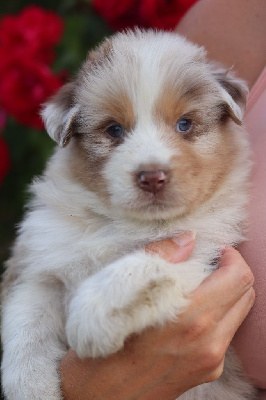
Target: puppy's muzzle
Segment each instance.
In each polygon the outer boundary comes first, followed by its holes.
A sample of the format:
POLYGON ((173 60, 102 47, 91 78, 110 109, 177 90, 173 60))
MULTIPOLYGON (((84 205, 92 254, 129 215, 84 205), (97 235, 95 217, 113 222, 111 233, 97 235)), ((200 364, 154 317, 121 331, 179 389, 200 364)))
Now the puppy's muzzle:
POLYGON ((140 171, 137 175, 137 183, 140 188, 145 191, 154 193, 154 194, 163 190, 165 186, 169 179, 169 174, 167 171, 161 170, 155 170, 151 171, 140 171))

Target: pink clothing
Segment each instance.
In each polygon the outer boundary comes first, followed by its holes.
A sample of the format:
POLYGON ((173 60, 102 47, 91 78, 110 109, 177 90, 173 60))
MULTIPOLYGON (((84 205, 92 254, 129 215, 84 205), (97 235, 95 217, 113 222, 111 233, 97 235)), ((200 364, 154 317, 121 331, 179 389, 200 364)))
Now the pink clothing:
MULTIPOLYGON (((250 217, 249 240, 240 246, 241 253, 251 268, 255 276, 255 281, 256 301, 252 310, 238 331, 233 342, 235 348, 241 359, 247 373, 257 386, 262 389, 266 389, 266 67, 252 89, 249 96, 245 119, 247 128, 249 132, 254 154, 254 165, 252 179, 253 184, 251 204, 250 205, 250 217)), ((266 399, 266 390, 261 393, 261 399, 266 399)))

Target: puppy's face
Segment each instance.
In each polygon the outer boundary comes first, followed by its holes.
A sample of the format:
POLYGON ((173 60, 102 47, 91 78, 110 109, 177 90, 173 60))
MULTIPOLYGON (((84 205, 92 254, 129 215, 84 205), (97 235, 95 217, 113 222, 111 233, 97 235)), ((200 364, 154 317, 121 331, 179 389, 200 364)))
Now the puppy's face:
POLYGON ((247 89, 243 83, 224 71, 218 70, 206 63, 204 51, 175 34, 136 31, 117 35, 107 41, 97 50, 90 53, 75 82, 66 85, 51 102, 46 105, 43 114, 48 132, 63 148, 69 144, 72 154, 71 173, 74 178, 98 195, 100 201, 109 209, 116 209, 128 216, 142 218, 168 218, 188 213, 207 200, 215 193, 232 169, 239 150, 237 137, 242 131, 237 127, 241 122, 247 89))

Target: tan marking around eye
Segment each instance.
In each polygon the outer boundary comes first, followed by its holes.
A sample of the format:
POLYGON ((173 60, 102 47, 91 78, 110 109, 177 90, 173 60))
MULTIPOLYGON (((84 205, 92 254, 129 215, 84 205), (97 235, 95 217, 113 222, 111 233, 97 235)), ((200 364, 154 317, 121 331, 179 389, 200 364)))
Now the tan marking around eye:
POLYGON ((237 146, 231 131, 231 124, 220 122, 218 116, 212 115, 209 111, 209 105, 211 101, 208 95, 199 98, 198 105, 196 96, 192 101, 184 96, 179 97, 173 90, 164 90, 154 106, 154 115, 160 134, 162 141, 168 145, 172 149, 176 149, 176 155, 172 157, 170 168, 171 179, 167 189, 166 197, 170 200, 179 202, 186 206, 186 213, 190 213, 194 209, 213 196, 232 169, 237 155, 237 146), (194 127, 193 140, 177 132, 176 127, 176 123, 179 118, 190 113, 195 115, 198 120, 194 127))
POLYGON ((104 125, 111 121, 115 121, 121 124, 126 131, 130 131, 134 126, 135 122, 135 118, 132 104, 129 99, 125 94, 121 93, 120 95, 111 95, 99 100, 99 105, 103 119, 99 120, 96 126, 87 127, 89 126, 80 127, 82 134, 74 138, 72 145, 72 157, 71 162, 72 166, 71 170, 75 179, 84 186, 90 190, 99 194, 103 200, 108 201, 108 193, 106 189, 106 182, 103 176, 102 171, 108 159, 112 153, 112 149, 115 145, 116 141, 109 137, 104 131, 104 125))
POLYGON ((135 124, 135 116, 132 102, 126 94, 122 92, 117 92, 107 96, 100 101, 100 106, 104 115, 106 115, 106 118, 112 121, 118 122, 126 131, 132 130, 135 124))
MULTIPOLYGON (((94 144, 90 142, 93 141, 93 135, 86 137, 76 137, 72 144, 72 148, 69 171, 74 179, 76 181, 86 188, 92 191, 100 194, 103 200, 107 199, 108 197, 106 190, 106 183, 104 177, 103 179, 102 170, 108 158, 109 154, 108 149, 104 154, 104 150, 102 155, 95 156, 95 154, 91 151, 90 151, 94 144)), ((98 145, 102 147, 107 146, 107 139, 102 137, 102 143, 98 142, 98 145)), ((95 145, 97 146, 96 142, 95 145)))
POLYGON ((179 94, 169 88, 169 90, 164 90, 156 102, 154 108, 154 115, 156 120, 163 121, 170 126, 174 126, 177 121, 188 109, 188 101, 185 99, 180 99, 179 94))
POLYGON ((237 146, 232 137, 230 129, 224 127, 219 129, 218 133, 220 140, 213 139, 212 133, 208 133, 210 144, 214 148, 211 154, 201 150, 199 138, 198 143, 188 142, 183 139, 176 140, 175 143, 181 155, 174 156, 171 162, 172 174, 172 184, 178 189, 178 196, 187 206, 187 213, 189 213, 198 206, 212 197, 219 188, 226 178, 228 174, 232 169, 237 156, 237 146))

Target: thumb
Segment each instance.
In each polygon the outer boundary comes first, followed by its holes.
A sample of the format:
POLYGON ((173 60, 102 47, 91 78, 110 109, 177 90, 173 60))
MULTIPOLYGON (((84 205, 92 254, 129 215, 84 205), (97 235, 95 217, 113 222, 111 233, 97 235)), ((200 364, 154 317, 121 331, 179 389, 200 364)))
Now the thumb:
POLYGON ((171 239, 167 239, 151 243, 145 246, 145 249, 147 253, 159 255, 162 258, 172 263, 178 263, 187 260, 191 254, 194 248, 195 244, 195 235, 191 232, 185 232, 171 239))

